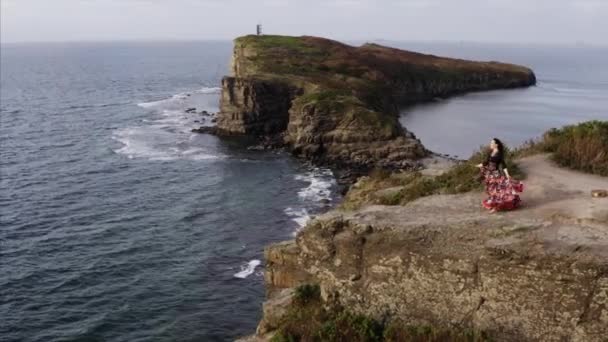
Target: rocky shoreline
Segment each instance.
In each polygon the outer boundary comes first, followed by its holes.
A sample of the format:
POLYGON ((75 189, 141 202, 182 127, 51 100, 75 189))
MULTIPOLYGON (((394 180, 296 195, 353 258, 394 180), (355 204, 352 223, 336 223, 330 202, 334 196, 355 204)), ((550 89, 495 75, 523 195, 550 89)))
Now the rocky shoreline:
POLYGON ((608 188, 608 178, 561 169, 552 164, 544 154, 523 158, 520 163, 527 174, 527 206, 517 211, 490 216, 479 208, 480 194, 475 192, 456 195, 437 195, 421 198, 405 206, 370 205, 354 211, 335 210, 315 219, 294 240, 272 245, 265 250, 266 267, 265 276, 268 298, 264 306, 264 316, 252 341, 264 341, 278 332, 285 322, 296 289, 305 284, 319 284, 322 301, 331 310, 346 310, 383 322, 399 322, 404 326, 430 326, 451 329, 470 329, 489 333, 495 341, 605 341, 608 331, 608 199, 589 196, 589 188, 608 188))

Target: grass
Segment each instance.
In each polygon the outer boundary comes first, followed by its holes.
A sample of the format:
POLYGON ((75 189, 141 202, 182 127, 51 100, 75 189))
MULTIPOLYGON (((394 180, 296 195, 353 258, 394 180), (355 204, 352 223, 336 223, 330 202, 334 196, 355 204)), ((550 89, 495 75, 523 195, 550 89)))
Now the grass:
POLYGON ((276 342, 321 341, 375 342, 390 341, 423 341, 428 342, 451 341, 459 342, 463 341, 472 342, 491 341, 487 334, 465 329, 438 329, 427 325, 417 326, 405 324, 398 321, 382 322, 366 316, 354 313, 338 308, 328 309, 321 300, 319 285, 306 284, 296 288, 293 301, 271 341, 276 342))
POLYGON ((237 38, 234 42, 241 44, 251 44, 262 50, 259 51, 272 51, 274 50, 282 52, 294 52, 310 54, 321 54, 324 52, 317 47, 306 43, 306 40, 301 37, 274 35, 263 35, 259 36, 255 35, 248 35, 237 38))
MULTIPOLYGON (((451 194, 464 193, 472 191, 479 191, 483 189, 479 169, 475 166, 485 160, 485 152, 481 150, 472 155, 469 159, 454 166, 439 176, 426 176, 418 172, 396 173, 391 173, 384 171, 376 171, 371 173, 369 177, 363 180, 359 187, 348 192, 342 204, 343 209, 355 209, 366 204, 403 205, 422 197, 439 194, 451 194), (401 187, 400 191, 393 191, 381 192, 382 189, 396 188, 401 187)), ((524 179, 525 175, 514 161, 507 149, 507 162, 510 175, 517 179, 524 179)))
POLYGON ((408 325, 396 322, 393 322, 384 329, 384 341, 399 342, 405 341, 416 342, 447 342, 451 341, 458 342, 475 342, 492 341, 491 337, 487 332, 470 329, 438 329, 431 326, 425 325, 416 326, 408 325))
POLYGON ((335 131, 329 139, 336 138, 343 142, 379 141, 391 139, 401 134, 402 130, 398 120, 398 106, 459 92, 463 89, 480 90, 479 78, 470 79, 472 74, 480 73, 489 78, 496 74, 513 73, 512 67, 507 65, 466 61, 432 56, 376 46, 360 48, 321 38, 271 35, 248 35, 235 39, 236 52, 241 57, 238 63, 241 76, 269 78, 290 84, 303 90, 302 95, 295 98, 291 106, 295 113, 309 106, 314 107, 315 120, 311 120, 317 129, 335 131))
MULTIPOLYGON (((372 172, 369 177, 362 179, 357 187, 352 188, 347 194, 341 206, 345 209, 355 209, 366 204, 403 205, 422 197, 439 194, 451 194, 464 193, 483 189, 483 185, 480 179, 479 171, 475 165, 484 160, 484 152, 480 151, 474 154, 469 160, 458 164, 439 176, 425 176, 418 172, 398 173, 391 173, 382 171, 372 172), (392 187, 399 190, 390 191, 392 187)), ((515 179, 525 179, 525 175, 516 164, 516 159, 540 153, 551 153, 551 157, 558 165, 580 171, 608 177, 608 121, 590 121, 557 129, 552 129, 545 133, 541 139, 530 141, 511 152, 507 149, 506 153, 509 172, 515 179)))
POLYGON ((256 73, 278 75, 285 79, 304 79, 313 84, 322 85, 326 88, 347 90, 357 94, 353 95, 373 111, 384 111, 388 110, 387 101, 395 104, 396 98, 392 98, 394 93, 403 93, 399 100, 412 101, 422 96, 426 99, 459 91, 445 87, 435 87, 431 84, 465 84, 473 90, 479 90, 485 86, 500 87, 500 84, 492 85, 491 78, 498 74, 519 77, 522 70, 527 73, 528 69, 507 64, 476 62, 432 56, 376 46, 372 49, 349 46, 338 42, 316 37, 299 37, 272 35, 248 35, 236 39, 234 43, 254 53, 246 53, 248 59, 255 67, 256 73), (471 77, 476 72, 486 74, 485 82, 471 77))
POLYGON ((522 157, 539 153, 552 153, 551 157, 558 165, 588 173, 604 176, 608 176, 608 121, 598 121, 596 120, 549 130, 543 135, 541 139, 529 141, 521 148, 515 151, 517 157, 522 157))
POLYGON ((320 287, 317 285, 306 284, 299 286, 295 289, 294 296, 294 302, 300 305, 305 305, 317 301, 321 298, 320 295, 320 287))
POLYGON ((364 103, 349 91, 340 89, 322 89, 315 92, 306 94, 296 99, 294 105, 302 108, 306 106, 314 106, 319 113, 332 114, 344 122, 352 124, 354 122, 358 123, 358 127, 365 127, 368 131, 373 131, 384 136, 395 136, 399 130, 398 116, 368 109, 364 103))

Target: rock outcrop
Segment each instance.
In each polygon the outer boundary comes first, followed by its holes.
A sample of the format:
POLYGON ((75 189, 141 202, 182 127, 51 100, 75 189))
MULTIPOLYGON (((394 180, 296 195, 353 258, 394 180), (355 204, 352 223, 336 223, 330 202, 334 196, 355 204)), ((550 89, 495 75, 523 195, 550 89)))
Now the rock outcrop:
POLYGON ((317 218, 298 234, 295 240, 273 245, 265 249, 266 265, 265 277, 269 297, 258 332, 265 335, 280 325, 280 310, 290 289, 305 283, 320 284, 322 297, 327 305, 339 307, 383 321, 397 320, 406 324, 477 329, 487 331, 497 341, 606 341, 608 331, 608 198, 590 198, 588 189, 608 187, 608 179, 555 168, 542 155, 521 160, 521 165, 529 175, 524 209, 497 215, 489 215, 479 208, 480 194, 440 195, 421 198, 405 206, 369 206, 357 211, 333 211, 317 218))
POLYGON ((375 167, 406 168, 412 165, 411 161, 426 156, 428 152, 414 135, 398 123, 398 108, 405 105, 466 92, 527 86, 535 84, 535 75, 530 69, 515 65, 492 62, 476 62, 432 56, 369 44, 353 47, 332 40, 310 37, 261 36, 244 36, 236 39, 232 60, 231 75, 223 79, 220 111, 215 129, 202 129, 225 135, 242 134, 258 136, 288 147, 295 155, 340 168, 368 170, 375 167))

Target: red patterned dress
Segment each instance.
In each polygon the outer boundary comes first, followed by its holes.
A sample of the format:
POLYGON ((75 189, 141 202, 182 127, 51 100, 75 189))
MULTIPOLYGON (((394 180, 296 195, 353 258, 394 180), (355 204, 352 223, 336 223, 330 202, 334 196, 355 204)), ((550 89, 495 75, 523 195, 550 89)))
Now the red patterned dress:
POLYGON ((523 184, 516 180, 507 178, 504 174, 504 170, 506 166, 502 153, 489 156, 482 166, 481 170, 484 180, 486 192, 488 196, 482 203, 484 207, 490 210, 509 210, 516 209, 521 204, 521 200, 518 194, 523 191, 523 184))

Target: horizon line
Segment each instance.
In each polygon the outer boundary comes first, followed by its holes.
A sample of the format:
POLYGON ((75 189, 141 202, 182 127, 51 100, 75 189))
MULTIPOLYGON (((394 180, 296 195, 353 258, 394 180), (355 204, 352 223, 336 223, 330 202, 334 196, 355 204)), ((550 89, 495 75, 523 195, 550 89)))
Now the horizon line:
MULTIPOLYGON (((346 39, 340 38, 327 38, 345 43, 352 42, 400 42, 423 43, 438 43, 461 44, 483 44, 506 45, 541 46, 570 47, 588 47, 607 48, 608 44, 595 43, 582 41, 566 42, 551 42, 505 41, 472 40, 464 39, 460 40, 440 39, 389 39, 375 37, 377 38, 350 38, 346 39)), ((85 39, 63 40, 44 40, 4 41, 0 40, 0 45, 48 44, 91 43, 155 43, 206 42, 231 42, 239 36, 231 39, 227 38, 188 39, 172 38, 150 38, 116 39, 85 39)), ((308 36, 313 35, 290 35, 295 37, 308 36)))

